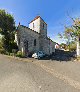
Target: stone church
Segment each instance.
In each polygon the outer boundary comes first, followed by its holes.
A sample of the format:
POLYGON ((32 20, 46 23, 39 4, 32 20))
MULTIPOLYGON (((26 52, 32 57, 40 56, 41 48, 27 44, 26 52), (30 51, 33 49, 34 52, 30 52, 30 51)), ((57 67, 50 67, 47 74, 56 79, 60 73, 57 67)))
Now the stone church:
POLYGON ((45 21, 39 16, 35 17, 29 24, 29 27, 24 26, 19 23, 18 27, 17 28, 15 36, 15 40, 17 43, 19 50, 23 52, 22 53, 25 55, 28 55, 35 52, 39 51, 43 51, 44 53, 49 55, 53 53, 54 51, 55 53, 55 42, 52 41, 47 35, 47 25, 45 21))

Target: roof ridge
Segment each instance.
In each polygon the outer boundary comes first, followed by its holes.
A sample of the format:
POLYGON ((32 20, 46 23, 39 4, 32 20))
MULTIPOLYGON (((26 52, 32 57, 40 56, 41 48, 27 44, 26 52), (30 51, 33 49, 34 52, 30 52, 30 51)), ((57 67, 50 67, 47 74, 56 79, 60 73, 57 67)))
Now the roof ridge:
POLYGON ((36 19, 41 18, 46 25, 48 24, 40 17, 42 16, 36 16, 29 24, 36 20, 36 19))
POLYGON ((34 21, 39 18, 42 18, 40 16, 36 16, 30 23, 34 21))
POLYGON ((33 30, 28 27, 23 25, 18 25, 23 27, 26 28, 27 28, 34 32, 38 34, 41 34, 33 30))

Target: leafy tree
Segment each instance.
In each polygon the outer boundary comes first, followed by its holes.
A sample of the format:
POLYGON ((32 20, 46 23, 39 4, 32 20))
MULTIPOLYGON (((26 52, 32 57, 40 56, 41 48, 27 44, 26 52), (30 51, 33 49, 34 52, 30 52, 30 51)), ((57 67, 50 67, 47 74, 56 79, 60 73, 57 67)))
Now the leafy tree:
POLYGON ((69 47, 69 51, 70 49, 70 43, 73 37, 72 33, 73 35, 72 31, 73 31, 71 27, 65 27, 65 30, 63 34, 58 33, 60 34, 58 34, 59 38, 67 40, 66 41, 67 47, 69 47))
POLYGON ((76 51, 76 42, 75 41, 71 41, 70 44, 70 51, 76 51))
MULTIPOLYGON (((78 18, 75 19, 71 18, 73 20, 73 24, 69 27, 65 27, 65 30, 63 34, 58 34, 60 38, 62 37, 64 39, 68 39, 69 47, 70 45, 71 40, 72 41, 76 41, 79 42, 80 34, 80 19, 78 18)), ((76 47, 76 46, 75 45, 75 47, 76 47)), ((70 50, 70 47, 69 48, 70 50)))
POLYGON ((13 16, 4 10, 0 10, 0 33, 2 36, 3 47, 6 51, 11 52, 14 47, 13 48, 14 40, 15 26, 15 22, 13 16))
POLYGON ((0 36, 0 49, 2 49, 2 38, 0 36))

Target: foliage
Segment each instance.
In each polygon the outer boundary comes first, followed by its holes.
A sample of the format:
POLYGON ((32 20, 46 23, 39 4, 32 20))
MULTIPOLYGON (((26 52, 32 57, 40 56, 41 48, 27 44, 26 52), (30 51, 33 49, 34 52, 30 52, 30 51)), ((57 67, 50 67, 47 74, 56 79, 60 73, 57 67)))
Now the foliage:
POLYGON ((0 49, 0 54, 6 54, 6 51, 4 49, 0 49))
POLYGON ((2 38, 0 36, 0 49, 4 48, 2 46, 2 38))
POLYGON ((10 53, 10 56, 14 56, 14 53, 10 53))
POLYGON ((67 42, 69 50, 73 50, 71 49, 75 50, 76 46, 76 44, 72 45, 71 44, 70 45, 71 41, 75 41, 79 40, 80 36, 80 19, 79 18, 73 19, 72 17, 73 23, 70 27, 65 27, 65 30, 63 34, 58 33, 60 34, 58 34, 59 38, 67 39, 67 42))
POLYGON ((18 51, 16 55, 18 57, 23 57, 23 55, 21 51, 18 51))
POLYGON ((76 51, 76 43, 72 41, 70 44, 70 51, 76 51))
POLYGON ((3 38, 2 37, 2 42, 3 44, 2 45, 5 51, 6 50, 8 52, 12 52, 13 47, 14 49, 13 43, 14 45, 14 38, 15 24, 14 19, 12 15, 8 13, 4 10, 0 10, 0 34, 1 34, 3 38))
POLYGON ((60 38, 67 38, 67 39, 71 38, 72 40, 72 37, 75 41, 75 39, 73 38, 80 37, 80 19, 78 18, 74 19, 73 20, 73 24, 69 27, 65 27, 65 31, 64 31, 63 35, 59 33, 60 38))

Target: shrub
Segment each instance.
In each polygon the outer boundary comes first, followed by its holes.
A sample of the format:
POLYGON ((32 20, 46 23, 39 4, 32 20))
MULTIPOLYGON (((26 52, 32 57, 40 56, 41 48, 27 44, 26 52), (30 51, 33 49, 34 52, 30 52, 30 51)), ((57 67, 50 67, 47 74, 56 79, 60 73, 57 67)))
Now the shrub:
POLYGON ((14 53, 10 53, 10 56, 14 56, 14 53))
POLYGON ((76 51, 76 44, 71 44, 70 47, 70 51, 76 51))
POLYGON ((18 57, 23 57, 23 55, 21 51, 18 51, 16 55, 18 57))
POLYGON ((10 55, 10 53, 6 51, 4 54, 6 55, 10 55))
POLYGON ((6 51, 4 49, 0 49, 0 53, 2 54, 6 54, 6 51))
POLYGON ((16 53, 18 51, 16 49, 12 49, 12 53, 16 53))

